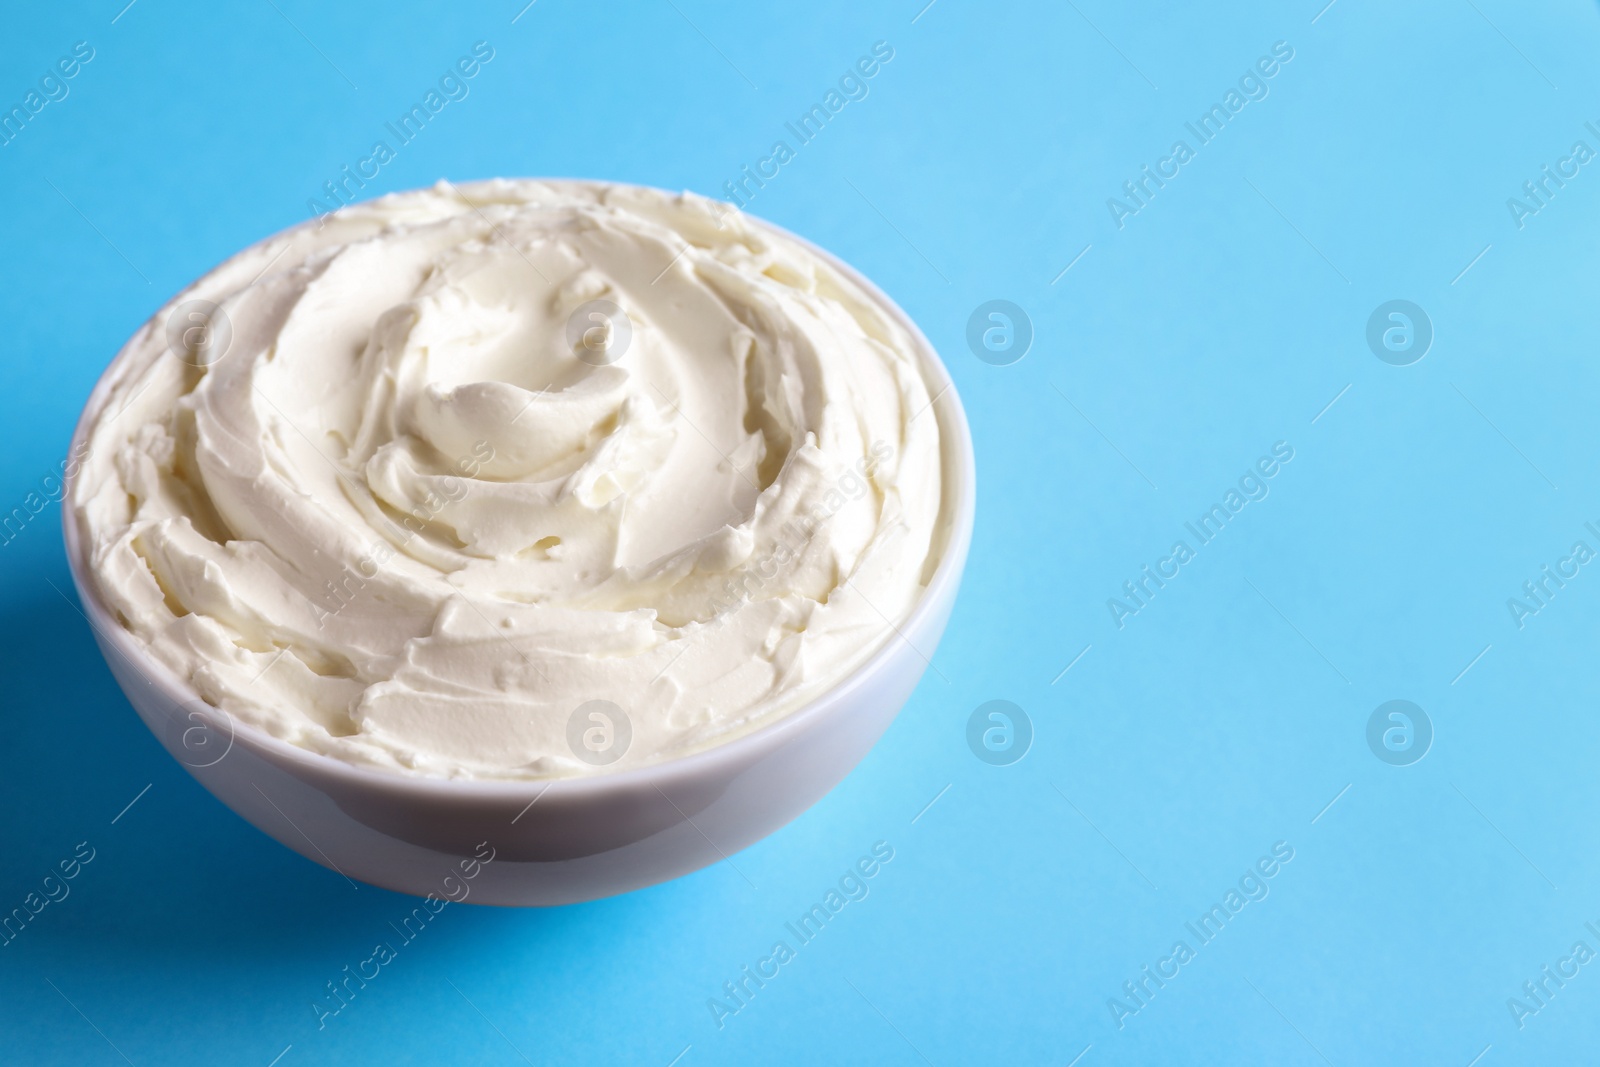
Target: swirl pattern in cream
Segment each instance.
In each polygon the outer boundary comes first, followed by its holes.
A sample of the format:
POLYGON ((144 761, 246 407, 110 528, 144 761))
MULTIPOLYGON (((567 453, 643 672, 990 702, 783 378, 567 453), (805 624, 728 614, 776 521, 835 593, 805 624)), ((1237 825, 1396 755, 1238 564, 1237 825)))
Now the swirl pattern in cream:
POLYGON ((351 762, 437 777, 537 778, 629 767, 704 748, 793 710, 839 680, 889 638, 917 602, 943 545, 942 445, 922 353, 880 301, 798 242, 701 197, 596 183, 497 181, 395 194, 282 233, 233 257, 182 294, 131 339, 86 418, 89 452, 71 493, 97 588, 125 626, 210 703, 285 740, 351 762))

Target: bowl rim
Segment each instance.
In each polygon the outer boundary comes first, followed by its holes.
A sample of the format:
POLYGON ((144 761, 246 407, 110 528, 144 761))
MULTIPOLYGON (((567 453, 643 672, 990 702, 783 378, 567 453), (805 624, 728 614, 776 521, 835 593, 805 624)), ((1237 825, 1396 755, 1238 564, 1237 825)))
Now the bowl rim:
MULTIPOLYGON (((320 777, 338 779, 345 785, 428 794, 438 798, 520 801, 553 793, 575 800, 647 787, 675 779, 718 777, 717 769, 735 770, 800 736, 900 655, 900 643, 922 658, 904 632, 919 630, 930 615, 953 604, 971 541, 976 505, 976 464, 969 423, 954 381, 937 349, 900 305, 859 270, 835 254, 771 221, 728 205, 754 227, 796 242, 857 285, 911 336, 924 379, 937 388, 929 407, 940 421, 945 488, 955 490, 943 552, 935 570, 909 614, 871 655, 826 690, 789 712, 726 741, 622 771, 547 778, 455 778, 405 774, 377 766, 352 763, 275 736, 207 702, 191 684, 149 653, 110 612, 89 574, 73 498, 79 470, 73 468, 63 480, 62 529, 70 573, 91 628, 150 686, 161 689, 175 707, 197 702, 222 715, 228 723, 233 743, 241 742, 278 764, 288 763, 320 777)), ((180 300, 194 283, 175 294, 136 330, 102 371, 79 416, 67 454, 75 455, 116 382, 119 365, 148 324, 180 300)), ((540 182, 648 190, 676 195, 660 188, 603 179, 518 177, 447 183, 457 191, 499 183, 540 182)), ((202 279, 247 249, 320 222, 310 218, 249 244, 198 277, 202 279)), ((372 204, 384 196, 357 203, 372 204)))

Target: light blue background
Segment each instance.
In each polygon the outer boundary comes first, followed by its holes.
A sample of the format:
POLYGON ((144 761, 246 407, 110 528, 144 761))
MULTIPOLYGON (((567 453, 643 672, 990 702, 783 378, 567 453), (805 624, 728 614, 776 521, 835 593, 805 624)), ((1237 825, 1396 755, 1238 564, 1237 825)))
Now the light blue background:
POLYGON ((1595 432, 1600 163, 1590 164, 1519 230, 1505 203, 1600 121, 1600 14, 1590 0, 1525 5, 1503 0, 1249 2, 1186 10, 1094 0, 1006 8, 964 0, 756 5, 684 0, 589 6, 562 0, 465 4, 174 3, 16 5, 0 32, 0 103, 9 109, 74 41, 91 41, 97 56, 1 155, 1 504, 17 507, 61 459, 80 406, 117 347, 174 292, 230 253, 307 215, 305 203, 480 38, 496 57, 366 192, 499 175, 588 175, 716 194, 880 39, 896 57, 749 206, 854 262, 905 306, 945 354, 971 418, 980 469, 979 517, 962 597, 929 677, 872 755, 816 809, 726 864, 623 898, 544 912, 452 907, 321 1032, 308 1005, 412 908, 411 899, 346 881, 274 844, 209 798, 150 738, 112 682, 72 601, 54 506, 3 547, 5 687, 0 726, 0 912, 16 907, 81 840, 97 857, 0 955, 0 1059, 27 1064, 557 1063, 1021 1063, 1528 1064, 1588 1057, 1600 1035, 1600 962, 1585 967, 1519 1030, 1506 1002, 1600 923, 1595 637, 1600 568, 1590 565, 1520 630, 1505 603, 1600 521, 1595 432), (879 839, 896 851, 870 888, 720 1031, 706 1004, 879 839), (1279 440, 1296 450, 1270 487, 1120 631, 1105 605, 1279 440), (1120 231, 1105 205, 1279 40, 1295 50, 1269 87, 1120 231), (1271 884, 1119 1031, 1106 1002, 1156 960, 1278 840, 1296 851, 1271 884), (1023 305, 1037 333, 1027 358, 1004 368, 978 361, 964 342, 969 312, 996 297, 1023 305), (1425 359, 1404 368, 1379 361, 1363 337, 1373 308, 1399 297, 1425 307, 1437 334, 1425 359), (1397 697, 1423 706, 1437 733, 1427 757, 1407 768, 1380 762, 1364 740, 1368 714, 1397 697), (966 748, 968 714, 997 697, 1025 708, 1037 737, 1020 763, 993 768, 966 748))

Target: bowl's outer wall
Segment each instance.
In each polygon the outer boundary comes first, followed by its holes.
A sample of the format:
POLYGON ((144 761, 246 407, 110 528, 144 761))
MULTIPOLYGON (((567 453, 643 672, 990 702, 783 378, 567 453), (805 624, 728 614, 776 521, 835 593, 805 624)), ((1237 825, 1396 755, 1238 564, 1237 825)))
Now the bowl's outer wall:
POLYGON ((881 668, 819 699, 809 729, 741 749, 737 757, 681 774, 667 763, 660 779, 584 795, 544 795, 542 783, 528 783, 526 803, 519 797, 441 797, 420 793, 398 775, 390 786, 350 782, 318 761, 291 761, 222 723, 211 734, 225 754, 203 767, 182 737, 195 727, 187 706, 137 668, 109 632, 116 624, 78 582, 97 642, 118 682, 149 729, 203 786, 241 817, 295 852, 351 878, 401 892, 447 898, 466 891, 470 902, 500 905, 560 905, 613 895, 681 876, 738 852, 791 821, 828 793, 865 756, 910 696, 927 666, 919 649, 935 648, 954 604, 956 581, 931 592, 940 598, 900 636, 881 668), (462 859, 493 855, 468 884, 459 876, 462 859))

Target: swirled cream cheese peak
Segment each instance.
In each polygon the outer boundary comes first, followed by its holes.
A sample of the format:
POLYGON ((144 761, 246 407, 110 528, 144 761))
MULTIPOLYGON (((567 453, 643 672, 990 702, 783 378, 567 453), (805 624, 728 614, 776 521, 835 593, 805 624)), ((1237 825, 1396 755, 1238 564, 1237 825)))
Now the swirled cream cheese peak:
POLYGON ((97 588, 128 630, 212 704, 281 738, 343 760, 431 776, 530 779, 623 768, 703 748, 792 710, 836 682, 890 637, 921 596, 941 545, 942 449, 926 377, 912 339, 873 297, 804 247, 704 198, 590 183, 497 181, 395 194, 286 232, 236 255, 178 297, 131 340, 89 420, 89 453, 72 495, 97 588))

